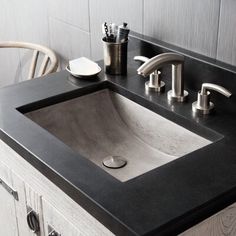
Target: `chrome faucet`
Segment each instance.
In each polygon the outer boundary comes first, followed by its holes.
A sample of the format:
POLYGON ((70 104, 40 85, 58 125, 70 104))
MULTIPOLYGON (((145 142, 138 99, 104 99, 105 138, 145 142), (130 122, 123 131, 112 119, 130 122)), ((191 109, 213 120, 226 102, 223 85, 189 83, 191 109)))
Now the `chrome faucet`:
POLYGON ((142 65, 137 69, 138 74, 139 74, 145 77, 156 71, 164 66, 171 64, 172 66, 172 90, 168 91, 167 98, 168 96, 168 100, 181 102, 185 101, 188 95, 188 92, 184 90, 183 72, 184 56, 174 53, 162 53, 148 60, 142 65))

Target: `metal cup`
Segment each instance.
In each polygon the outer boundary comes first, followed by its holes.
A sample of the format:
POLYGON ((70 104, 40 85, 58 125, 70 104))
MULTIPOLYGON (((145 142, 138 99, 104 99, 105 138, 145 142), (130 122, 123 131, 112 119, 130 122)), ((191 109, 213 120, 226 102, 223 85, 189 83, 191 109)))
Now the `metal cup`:
POLYGON ((104 69, 107 74, 116 75, 123 75, 127 73, 127 56, 128 40, 124 42, 118 42, 120 43, 112 42, 107 42, 105 36, 102 40, 103 44, 104 60, 104 69))

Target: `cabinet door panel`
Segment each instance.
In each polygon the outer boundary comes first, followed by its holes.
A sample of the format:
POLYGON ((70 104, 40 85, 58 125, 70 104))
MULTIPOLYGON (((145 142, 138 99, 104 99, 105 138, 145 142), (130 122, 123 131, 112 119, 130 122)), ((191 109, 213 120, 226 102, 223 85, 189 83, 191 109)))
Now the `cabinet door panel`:
MULTIPOLYGON (((14 197, 4 188, 2 184, 0 184, 0 235, 9 236, 18 236, 18 228, 16 216, 15 201, 14 197)), ((0 162, 0 178, 6 183, 10 186, 12 186, 12 181, 11 172, 7 166, 0 162)))
POLYGON ((67 221, 61 213, 57 211, 58 210, 54 207, 44 199, 42 199, 43 212, 44 222, 44 227, 46 235, 47 235, 50 233, 48 228, 50 227, 54 229, 60 236, 82 236, 87 235, 85 231, 84 233, 78 231, 78 229, 73 226, 69 221, 67 221))
MULTIPOLYGON (((41 195, 30 186, 26 183, 25 184, 25 188, 26 204, 26 208, 30 208, 31 209, 37 214, 39 222, 40 230, 37 235, 38 236, 43 236, 45 235, 44 231, 43 218, 42 210, 41 195)), ((35 235, 31 230, 30 232, 30 236, 32 235, 36 236, 35 235)), ((28 210, 29 212, 29 209, 28 210)))
MULTIPOLYGON (((19 199, 20 200, 15 203, 18 226, 19 236, 34 236, 36 235, 29 227, 27 221, 27 215, 28 211, 27 210, 27 206, 29 206, 37 212, 41 214, 40 199, 40 197, 16 174, 12 171, 12 179, 14 188, 18 193, 19 199)), ((37 234, 37 236, 44 235, 43 232, 43 227, 41 227, 42 229, 39 234, 37 234)))

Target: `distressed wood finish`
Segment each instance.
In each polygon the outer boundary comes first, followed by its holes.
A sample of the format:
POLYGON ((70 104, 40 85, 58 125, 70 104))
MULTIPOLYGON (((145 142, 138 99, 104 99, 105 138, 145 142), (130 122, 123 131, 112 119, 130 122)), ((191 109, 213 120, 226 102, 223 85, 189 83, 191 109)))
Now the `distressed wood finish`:
POLYGON ((236 203, 235 203, 230 206, 226 208, 218 213, 200 223, 181 234, 179 235, 182 236, 224 236, 235 236, 236 234, 236 203))
POLYGON ((43 199, 42 198, 43 213, 44 221, 44 225, 45 235, 47 235, 51 232, 49 232, 49 228, 48 226, 52 227, 59 235, 64 236, 68 236, 66 235, 72 236, 76 236, 83 235, 91 236, 85 232, 81 232, 76 228, 69 222, 67 221, 61 213, 57 211, 57 209, 53 207, 50 203, 43 199))
MULTIPOLYGON (((34 209, 36 212, 41 213, 41 208, 39 204, 31 204, 33 203, 31 202, 35 203, 36 201, 37 200, 31 201, 32 197, 30 199, 28 193, 30 188, 26 188, 24 181, 16 174, 12 171, 13 185, 15 189, 18 193, 19 199, 19 201, 15 201, 16 212, 18 225, 19 232, 19 236, 35 236, 35 233, 28 227, 27 220, 27 205, 34 209)), ((40 222, 42 230, 40 232, 37 236, 43 236, 45 235, 43 229, 42 219, 41 217, 40 222)))
POLYGON ((83 235, 104 236, 109 236, 113 235, 110 231, 97 220, 75 202, 67 195, 33 167, 2 141, 0 141, 0 159, 10 167, 18 175, 19 175, 26 184, 26 188, 27 203, 32 205, 36 208, 38 200, 31 200, 33 199, 37 199, 37 197, 32 197, 32 195, 43 196, 43 199, 49 203, 59 212, 63 215, 66 220, 76 227, 79 232, 83 235), (27 192, 31 191, 34 193, 29 194, 27 192), (28 186, 29 186, 31 190, 27 190, 28 186), (37 189, 37 193, 33 192, 36 191, 37 189))
MULTIPOLYGON (((18 228, 16 215, 15 202, 13 196, 8 193, 4 187, 0 184, 0 235, 9 236, 17 236, 18 234, 18 228)), ((0 162, 0 178, 9 185, 12 186, 12 178, 10 169, 7 166, 0 162)))
POLYGON ((203 0, 199 1, 193 0, 144 0, 144 34, 173 44, 211 57, 216 57, 218 23, 220 4, 220 0, 203 0))
MULTIPOLYGON (((26 183, 25 184, 24 188, 25 190, 25 199, 26 207, 30 207, 32 209, 38 214, 39 219, 40 231, 37 236, 42 236, 46 235, 44 229, 44 223, 42 205, 42 197, 38 192, 33 189, 26 183)), ((35 235, 31 230, 30 232, 30 236, 34 236, 35 235)))
MULTIPOLYGON (((16 192, 17 190, 19 200, 17 201, 4 189, 0 185, 0 202, 5 204, 0 204, 0 231, 0 235, 9 236, 36 236, 28 227, 26 218, 27 216, 27 212, 26 203, 38 212, 42 213, 39 208, 34 205, 36 204, 27 203, 27 199, 32 199, 26 196, 25 185, 22 179, 12 171, 6 165, 0 161, 0 177, 8 184, 13 187, 16 192), (8 227, 1 227, 2 225, 6 225, 8 227)), ((43 225, 41 223, 42 232, 37 236, 44 236, 43 225)), ((40 221, 42 223, 42 217, 40 221)))

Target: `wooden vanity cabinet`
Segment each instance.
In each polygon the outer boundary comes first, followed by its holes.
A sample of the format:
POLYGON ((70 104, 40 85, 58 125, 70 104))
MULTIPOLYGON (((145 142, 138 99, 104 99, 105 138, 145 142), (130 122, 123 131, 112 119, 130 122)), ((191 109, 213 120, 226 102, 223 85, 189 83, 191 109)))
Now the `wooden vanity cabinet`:
POLYGON ((0 183, 1 181, 0 190, 0 235, 17 235, 18 233, 17 219, 15 205, 15 200, 13 196, 3 187, 3 181, 10 186, 12 186, 12 177, 10 169, 5 165, 3 165, 0 161, 0 183))
MULTIPOLYGON (((38 211, 41 216, 41 209, 39 204, 36 205, 34 202, 30 202, 26 195, 26 190, 24 181, 12 170, 5 164, 0 161, 0 177, 1 181, 0 188, 0 235, 8 236, 12 236, 21 235, 28 236, 35 235, 29 227, 28 228, 27 217, 28 212, 27 210, 29 206, 33 207, 37 213, 38 211)), ((42 227, 42 217, 39 222, 42 227)), ((45 235, 40 233, 37 235, 45 235)))
POLYGON ((19 199, 15 199, 13 195, 0 183, 0 235, 9 236, 29 236, 33 235, 42 236, 78 236, 82 235, 89 236, 110 236, 115 235, 110 231, 96 219, 92 216, 49 180, 27 162, 12 149, 2 141, 0 139, 0 179, 4 180, 4 183, 17 193, 19 199), (37 219, 40 230, 37 232, 33 232, 29 227, 26 215, 33 212, 33 219, 37 219))
MULTIPOLYGON (((0 235, 9 236, 30 236, 34 235, 41 236, 109 236, 115 235, 110 231, 61 190, 21 157, 12 149, 2 141, 0 141, 0 181, 2 181, 0 185, 0 235), (27 220, 27 215, 33 212, 34 219, 37 219, 40 230, 34 233, 29 227, 27 220), (17 196, 13 194, 17 192, 17 196)), ((236 203, 235 203, 179 235, 184 236, 220 236, 224 235, 231 236, 236 236, 236 203)))

